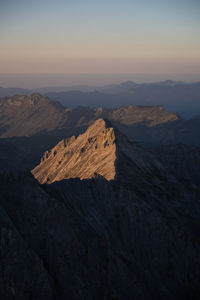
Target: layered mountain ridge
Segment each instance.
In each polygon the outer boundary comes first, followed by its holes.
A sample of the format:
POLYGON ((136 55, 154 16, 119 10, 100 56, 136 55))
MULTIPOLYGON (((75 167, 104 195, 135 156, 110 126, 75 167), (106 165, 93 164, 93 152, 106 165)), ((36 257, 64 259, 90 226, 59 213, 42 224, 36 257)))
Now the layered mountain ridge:
POLYGON ((72 127, 85 126, 89 126, 95 119, 102 117, 126 125, 132 125, 136 123, 142 123, 149 127, 154 126, 168 122, 173 122, 181 119, 176 113, 166 111, 162 106, 149 107, 135 106, 123 107, 113 110, 109 110, 100 108, 95 110, 84 107, 78 107, 74 109, 65 108, 59 102, 52 101, 48 98, 36 93, 28 96, 20 95, 5 98, 0 101, 0 115, 1 119, 0 124, 0 137, 27 136, 31 136, 35 134, 72 127))
POLYGON ((96 108, 99 106, 106 108, 116 108, 125 105, 125 106, 132 105, 164 105, 168 110, 176 111, 184 117, 188 119, 196 115, 197 112, 200 111, 200 104, 199 100, 200 92, 200 82, 185 82, 169 80, 165 80, 160 82, 142 83, 137 83, 130 81, 123 82, 119 84, 111 84, 103 86, 86 86, 82 85, 66 86, 52 86, 40 88, 36 88, 35 90, 31 90, 16 88, 4 88, 0 87, 0 98, 7 96, 11 97, 16 94, 24 94, 28 95, 37 92, 54 100, 58 101, 67 107, 74 108, 80 105, 83 106, 87 106, 91 108, 96 108))
MULTIPOLYGON (((69 137, 75 134, 80 134, 98 118, 105 118, 113 122, 120 131, 127 135, 130 140, 136 140, 148 147, 153 145, 164 144, 171 144, 180 143, 200 145, 200 137, 198 133, 199 119, 198 117, 186 121, 180 118, 176 113, 165 110, 163 106, 137 106, 133 105, 125 107, 121 107, 114 109, 104 109, 100 107, 94 110, 87 107, 78 107, 74 109, 65 108, 60 104, 40 95, 36 93, 28 96, 20 95, 0 100, 0 138, 30 137, 29 145, 35 138, 52 140, 51 146, 63 138, 69 137), (44 135, 40 138, 39 135, 44 135)), ((47 141, 47 149, 49 144, 47 141)))

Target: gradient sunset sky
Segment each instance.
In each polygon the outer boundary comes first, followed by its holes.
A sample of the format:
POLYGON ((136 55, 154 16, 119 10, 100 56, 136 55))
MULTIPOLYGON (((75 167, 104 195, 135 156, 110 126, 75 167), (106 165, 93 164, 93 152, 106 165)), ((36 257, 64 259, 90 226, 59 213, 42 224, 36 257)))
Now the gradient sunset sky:
POLYGON ((58 0, 0 0, 0 74, 29 73, 77 73, 81 74, 90 73, 110 73, 114 74, 123 73, 152 73, 200 74, 200 0, 194 0, 122 0, 109 0, 105 1, 77 0, 70 1, 58 0))

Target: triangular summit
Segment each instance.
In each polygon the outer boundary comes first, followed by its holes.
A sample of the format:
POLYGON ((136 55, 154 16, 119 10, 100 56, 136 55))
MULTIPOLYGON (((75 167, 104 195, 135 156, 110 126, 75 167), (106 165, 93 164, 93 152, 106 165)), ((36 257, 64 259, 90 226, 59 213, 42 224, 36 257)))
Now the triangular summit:
POLYGON ((142 181, 140 177, 145 177, 146 173, 151 174, 153 169, 161 167, 151 154, 143 149, 136 143, 130 142, 126 137, 126 136, 113 126, 111 122, 105 119, 98 119, 87 129, 85 133, 80 135, 76 139, 74 136, 68 139, 63 140, 56 145, 50 152, 46 151, 43 156, 40 163, 32 172, 36 179, 42 183, 51 183, 65 179, 74 178, 87 179, 96 177, 99 174, 109 181, 118 179, 129 182, 134 178, 135 181, 139 180, 142 181))

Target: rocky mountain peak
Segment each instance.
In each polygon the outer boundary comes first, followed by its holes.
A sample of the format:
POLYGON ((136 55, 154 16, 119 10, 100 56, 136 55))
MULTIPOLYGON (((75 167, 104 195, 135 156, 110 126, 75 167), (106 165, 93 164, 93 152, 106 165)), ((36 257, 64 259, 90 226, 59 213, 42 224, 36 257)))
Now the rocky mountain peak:
POLYGON ((89 127, 87 131, 86 130, 87 135, 92 135, 96 134, 97 135, 101 133, 105 130, 112 128, 114 131, 114 128, 111 122, 107 119, 103 118, 100 118, 98 119, 89 127))
POLYGON ((77 138, 73 137, 60 141, 50 152, 45 152, 41 161, 40 165, 35 168, 32 172, 36 179, 43 183, 50 183, 64 179, 75 178, 85 179, 94 177, 98 174, 104 177, 108 180, 114 179, 116 174, 115 166, 116 154, 116 139, 115 130, 108 120, 98 119, 90 126, 84 134, 78 136, 77 138))
POLYGON ((85 133, 78 136, 77 138, 73 137, 61 141, 50 151, 45 152, 41 160, 41 162, 32 172, 36 179, 42 183, 51 183, 55 181, 59 181, 64 179, 75 178, 86 179, 95 177, 99 174, 109 181, 112 180, 130 181, 134 179, 136 182, 138 174, 141 178, 141 173, 149 174, 152 178, 152 172, 157 168, 162 170, 162 166, 157 162, 151 154, 140 147, 138 143, 128 141, 127 137, 114 127, 110 121, 101 118, 97 120, 87 129, 85 133))

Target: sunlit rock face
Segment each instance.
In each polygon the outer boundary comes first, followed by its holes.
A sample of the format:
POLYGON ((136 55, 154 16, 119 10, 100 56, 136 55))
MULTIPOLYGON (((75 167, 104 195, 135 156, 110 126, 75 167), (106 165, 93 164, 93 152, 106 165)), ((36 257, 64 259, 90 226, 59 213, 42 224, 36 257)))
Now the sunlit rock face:
POLYGON ((135 177, 140 173, 145 171, 151 176, 153 169, 158 168, 162 170, 162 167, 149 152, 144 150, 136 143, 128 141, 125 135, 123 134, 108 121, 103 119, 99 119, 93 123, 84 134, 80 135, 76 138, 74 136, 68 139, 63 140, 56 145, 50 152, 46 151, 43 156, 40 163, 32 172, 36 179, 42 183, 51 183, 65 179, 74 178, 87 179, 95 177, 97 174, 102 176, 107 180, 123 180, 125 178, 134 176, 135 177))
POLYGON ((64 179, 73 178, 77 178, 84 179, 91 178, 98 174, 104 177, 108 180, 114 179, 116 174, 115 168, 116 152, 116 138, 114 130, 106 120, 99 119, 91 126, 88 129, 84 134, 80 135, 76 138, 74 136, 68 139, 63 140, 56 145, 50 152, 45 152, 41 161, 40 165, 35 168, 32 172, 36 178, 42 183, 50 183, 64 179))

